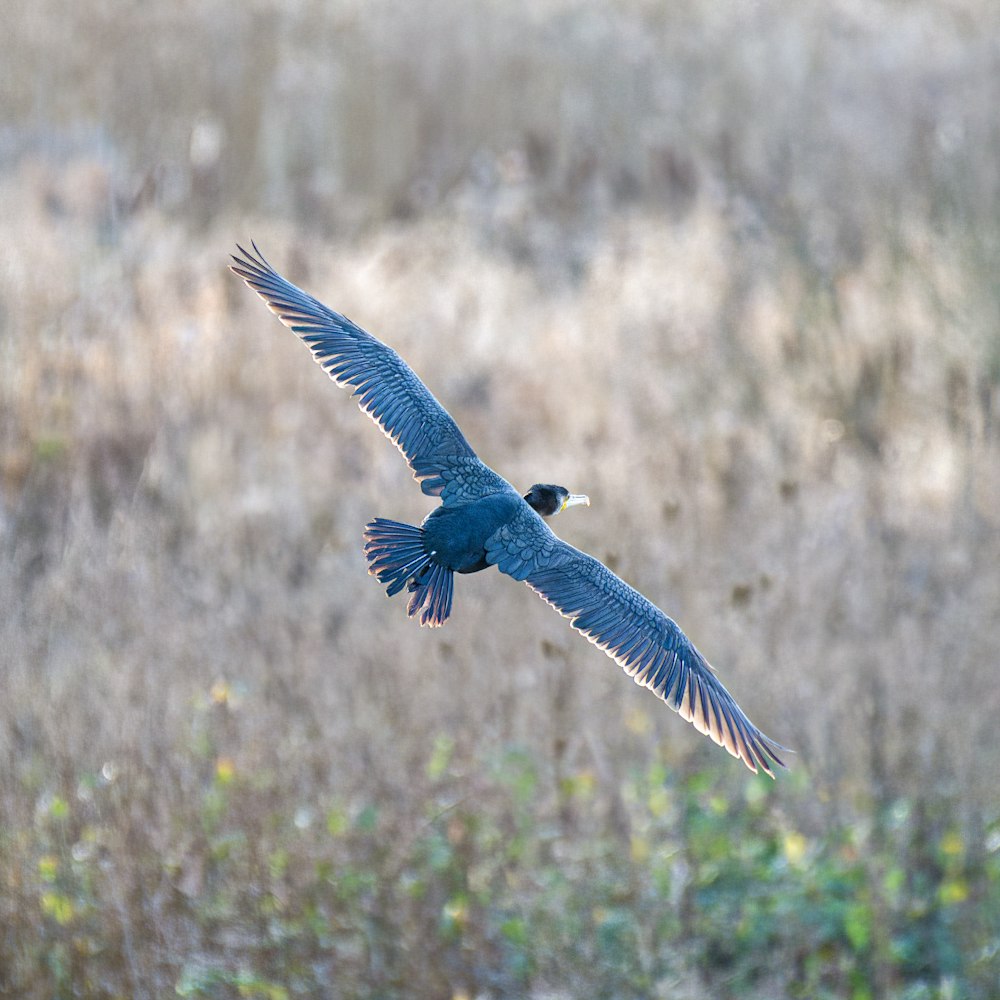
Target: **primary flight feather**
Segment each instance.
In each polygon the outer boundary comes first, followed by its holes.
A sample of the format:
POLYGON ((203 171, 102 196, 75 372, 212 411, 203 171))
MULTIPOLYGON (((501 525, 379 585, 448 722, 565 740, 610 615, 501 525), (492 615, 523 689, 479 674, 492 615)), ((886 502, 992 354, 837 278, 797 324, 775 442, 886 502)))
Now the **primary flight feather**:
POLYGON ((559 539, 543 520, 571 506, 590 503, 587 497, 550 484, 536 484, 523 496, 478 458, 452 417, 395 351, 277 274, 253 243, 253 252, 240 248, 230 267, 258 294, 276 316, 308 345, 318 363, 338 385, 345 386, 402 453, 424 493, 442 500, 419 527, 377 517, 365 527, 365 551, 370 570, 391 596, 406 588, 409 594, 408 614, 428 626, 442 626, 452 611, 454 574, 476 572, 491 566, 526 584, 570 621, 571 625, 618 662, 635 681, 650 689, 681 716, 756 772, 759 768, 773 777, 772 763, 784 766, 777 753, 784 748, 757 729, 718 679, 712 668, 675 622, 596 559, 559 539))

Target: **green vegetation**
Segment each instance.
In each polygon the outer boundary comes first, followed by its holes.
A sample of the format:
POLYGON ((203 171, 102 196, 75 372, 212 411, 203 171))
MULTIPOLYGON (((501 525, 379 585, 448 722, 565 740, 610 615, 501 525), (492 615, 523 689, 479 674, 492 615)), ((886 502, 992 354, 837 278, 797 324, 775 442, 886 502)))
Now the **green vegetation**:
POLYGON ((544 0, 157 5, 16 0, 0 49, 8 86, 0 94, 0 993, 25 998, 333 998, 781 1000, 991 1000, 1000 995, 1000 284, 999 7, 984 0, 687 2, 544 0), (429 509, 396 453, 224 267, 228 249, 250 236, 294 279, 397 347, 451 410, 484 458, 518 485, 549 479, 590 495, 593 505, 556 525, 677 617, 760 727, 796 751, 777 782, 754 778, 629 681, 526 589, 485 573, 463 581, 447 628, 421 631, 365 574, 360 531, 375 514, 415 522, 429 509))
MULTIPOLYGON (((276 775, 243 774, 230 758, 192 755, 184 763, 203 775, 183 822, 173 816, 160 834, 124 814, 155 807, 157 797, 139 768, 79 775, 75 793, 41 799, 30 829, 2 840, 3 893, 18 915, 5 932, 7 989, 46 988, 51 995, 131 995, 143 981, 135 951, 184 997, 284 997, 320 995, 334 983, 336 996, 523 996, 543 984, 558 984, 559 996, 621 997, 706 993, 722 997, 991 997, 1000 909, 1000 822, 987 831, 986 843, 967 843, 949 810, 913 815, 914 803, 894 801, 876 826, 830 826, 814 836, 795 827, 791 812, 808 807, 810 781, 800 768, 783 793, 766 779, 721 782, 715 769, 678 774, 658 759, 634 765, 621 787, 621 812, 609 825, 592 774, 574 774, 555 787, 532 754, 512 746, 476 760, 474 772, 457 767, 450 736, 442 735, 430 752, 410 816, 381 799, 313 800, 297 808, 276 775)), ((220 738, 226 709, 203 709, 220 738)))

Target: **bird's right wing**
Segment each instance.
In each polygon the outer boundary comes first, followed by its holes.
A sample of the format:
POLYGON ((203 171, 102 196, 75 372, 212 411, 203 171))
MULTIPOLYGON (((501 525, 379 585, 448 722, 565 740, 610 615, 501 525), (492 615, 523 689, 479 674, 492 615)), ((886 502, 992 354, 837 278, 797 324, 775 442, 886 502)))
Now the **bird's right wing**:
POLYGON ((717 677, 709 663, 674 621, 599 561, 559 539, 527 504, 516 519, 499 530, 487 543, 487 558, 503 572, 527 584, 570 622, 571 626, 612 657, 636 682, 657 694, 668 706, 756 773, 759 768, 773 778, 772 762, 784 766, 777 753, 785 748, 762 733, 749 719, 717 677))
POLYGON ((309 346, 315 360, 337 384, 349 388, 361 407, 395 444, 406 459, 425 494, 441 497, 445 504, 464 501, 513 488, 480 460, 455 422, 403 359, 392 349, 278 274, 253 244, 253 253, 239 247, 240 254, 229 267, 259 296, 277 317, 309 346))

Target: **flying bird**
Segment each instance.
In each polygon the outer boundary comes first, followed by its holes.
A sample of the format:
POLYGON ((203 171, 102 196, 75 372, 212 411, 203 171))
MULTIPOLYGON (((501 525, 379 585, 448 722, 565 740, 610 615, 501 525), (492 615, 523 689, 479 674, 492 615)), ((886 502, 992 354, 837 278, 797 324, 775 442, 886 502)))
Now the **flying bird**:
POLYGON ((452 611, 455 574, 475 573, 494 565, 500 572, 525 583, 569 621, 573 627, 613 658, 635 682, 649 688, 677 713, 756 773, 759 768, 773 778, 772 763, 785 766, 778 755, 785 748, 759 731, 717 678, 709 663, 672 619, 593 557, 556 537, 545 520, 573 506, 589 505, 589 498, 553 484, 536 483, 522 496, 513 486, 479 459, 454 420, 397 352, 279 275, 252 242, 253 253, 239 247, 230 267, 309 348, 315 360, 337 384, 345 387, 403 454, 424 494, 442 501, 418 527, 379 517, 366 525, 364 551, 370 571, 392 596, 404 590, 409 593, 408 614, 425 626, 443 626, 452 611))

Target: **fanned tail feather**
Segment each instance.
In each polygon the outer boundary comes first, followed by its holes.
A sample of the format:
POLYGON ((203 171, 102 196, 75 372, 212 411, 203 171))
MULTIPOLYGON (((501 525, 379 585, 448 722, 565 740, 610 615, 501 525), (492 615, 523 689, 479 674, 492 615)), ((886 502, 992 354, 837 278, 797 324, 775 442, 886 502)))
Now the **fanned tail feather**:
POLYGON ((433 562, 425 549, 422 528, 378 517, 366 526, 364 552, 369 565, 369 573, 386 586, 387 595, 392 597, 406 587, 411 595, 407 610, 410 617, 420 614, 421 626, 437 627, 444 624, 451 612, 453 597, 453 571, 433 562))
POLYGON ((424 547, 422 528, 382 518, 376 518, 366 526, 364 534, 365 541, 364 552, 369 565, 369 573, 377 578, 381 584, 387 584, 387 593, 390 597, 401 591, 409 581, 430 566, 430 558, 424 547))
POLYGON ((418 577, 412 580, 407 587, 411 595, 407 610, 410 617, 420 612, 420 624, 432 627, 437 627, 444 624, 451 612, 453 595, 453 571, 434 563, 418 577))

